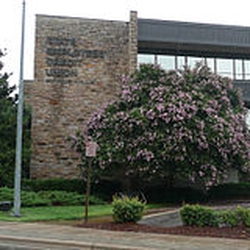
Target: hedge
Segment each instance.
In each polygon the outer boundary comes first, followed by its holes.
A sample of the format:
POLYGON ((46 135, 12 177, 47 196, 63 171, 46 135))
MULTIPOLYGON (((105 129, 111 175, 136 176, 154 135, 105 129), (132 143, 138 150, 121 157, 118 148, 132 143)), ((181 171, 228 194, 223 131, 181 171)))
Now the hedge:
POLYGON ((250 208, 244 208, 239 206, 233 210, 215 210, 211 208, 198 205, 186 205, 181 208, 180 213, 182 221, 184 225, 204 227, 204 226, 223 227, 232 227, 244 225, 250 227, 250 208))
MULTIPOLYGON (((22 181, 22 189, 29 191, 39 192, 40 191, 60 191, 75 192, 79 194, 85 194, 86 190, 86 184, 83 180, 79 179, 66 179, 59 178, 55 179, 26 179, 22 181)), ((91 189, 91 194, 92 194, 101 198, 107 201, 111 201, 114 194, 121 191, 121 187, 119 183, 116 181, 112 181, 100 180, 99 182, 92 184, 91 189)))
POLYGON ((227 199, 250 199, 250 182, 241 182, 237 183, 227 183, 219 185, 210 189, 208 193, 209 199, 215 200, 222 199, 220 200, 227 199))
MULTIPOLYGON (((83 194, 79 194, 75 192, 57 191, 41 191, 37 192, 31 191, 21 191, 21 195, 22 205, 23 207, 44 206, 54 206, 77 205, 84 205, 85 201, 85 195, 83 194)), ((14 195, 14 190, 9 188, 4 187, 6 188, 0 188, 0 201, 13 201, 14 195)), ((94 196, 90 196, 90 201, 89 199, 90 204, 95 205, 101 205, 106 203, 101 199, 94 196)))
MULTIPOLYGON (((149 184, 137 187, 138 188, 131 191, 135 192, 142 192, 145 196, 148 202, 153 203, 161 202, 172 203, 177 203, 181 204, 182 202, 191 203, 197 202, 202 203, 210 200, 241 199, 250 199, 250 182, 242 182, 240 183, 230 183, 224 184, 211 188, 206 194, 199 190, 188 187, 182 188, 169 188, 163 183, 156 185, 151 185, 149 184)), ((85 187, 86 185, 84 181, 79 179, 30 179, 22 181, 22 189, 35 192, 52 190, 55 191, 65 191, 76 192, 80 194, 85 194, 85 187)), ((92 184, 90 193, 107 201, 112 201, 112 197, 115 193, 124 192, 121 183, 115 180, 101 180, 98 182, 92 184)))

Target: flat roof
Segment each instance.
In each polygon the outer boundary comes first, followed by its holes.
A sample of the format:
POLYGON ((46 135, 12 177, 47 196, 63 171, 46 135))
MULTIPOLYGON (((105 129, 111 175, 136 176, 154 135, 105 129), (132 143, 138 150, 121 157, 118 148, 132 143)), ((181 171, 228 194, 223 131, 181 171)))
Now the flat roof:
POLYGON ((148 19, 142 19, 138 18, 138 53, 154 53, 171 54, 186 55, 201 56, 214 57, 237 58, 243 58, 250 59, 250 27, 241 26, 225 25, 207 24, 187 22, 171 21, 148 19))

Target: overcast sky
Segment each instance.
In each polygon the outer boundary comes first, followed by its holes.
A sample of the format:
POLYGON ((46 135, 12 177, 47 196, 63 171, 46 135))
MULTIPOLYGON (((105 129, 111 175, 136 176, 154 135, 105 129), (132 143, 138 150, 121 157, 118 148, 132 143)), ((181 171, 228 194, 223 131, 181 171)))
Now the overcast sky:
MULTIPOLYGON (((167 20, 186 21, 206 23, 227 24, 233 25, 250 26, 250 20, 249 1, 245 0, 232 1, 226 0, 210 0, 206 1, 196 0, 174 0, 170 1, 166 0, 26 0, 26 14, 25 37, 25 51, 24 74, 24 79, 33 79, 34 44, 35 16, 37 14, 60 15, 65 16, 82 17, 129 21, 129 10, 138 10, 138 18, 150 18, 167 20)), ((5 66, 5 70, 9 72, 13 72, 10 82, 14 84, 18 83, 19 74, 20 54, 21 21, 22 7, 22 0, 1 0, 0 29, 0 49, 7 48, 7 55, 4 60, 5 66)))

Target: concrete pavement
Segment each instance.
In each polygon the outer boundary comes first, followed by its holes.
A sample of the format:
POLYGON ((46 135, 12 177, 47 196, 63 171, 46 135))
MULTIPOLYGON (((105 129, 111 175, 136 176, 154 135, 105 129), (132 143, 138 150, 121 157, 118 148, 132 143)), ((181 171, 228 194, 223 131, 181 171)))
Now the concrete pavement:
POLYGON ((181 226, 183 225, 180 214, 179 209, 174 209, 166 212, 158 213, 157 213, 145 216, 137 223, 146 225, 162 227, 172 227, 181 226))
POLYGON ((137 233, 131 232, 115 232, 100 230, 81 228, 69 226, 54 225, 39 223, 28 223, 0 222, 0 250, 37 250, 60 249, 77 250, 81 249, 104 250, 110 249, 115 250, 158 250, 156 249, 172 250, 250 250, 250 241, 246 240, 238 240, 214 238, 209 238, 181 236, 137 233))

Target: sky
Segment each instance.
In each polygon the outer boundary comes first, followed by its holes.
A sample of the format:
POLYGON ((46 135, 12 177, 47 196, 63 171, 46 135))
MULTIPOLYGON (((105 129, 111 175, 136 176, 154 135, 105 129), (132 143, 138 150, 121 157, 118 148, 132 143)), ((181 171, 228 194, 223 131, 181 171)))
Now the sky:
MULTIPOLYGON (((26 4, 24 66, 24 79, 28 80, 33 79, 34 65, 34 49, 35 27, 35 14, 41 14, 76 17, 129 21, 129 14, 130 10, 134 10, 138 12, 138 18, 144 18, 194 22, 220 24, 224 24, 246 26, 250 26, 249 1, 245 0, 232 1, 226 0, 210 0, 206 1, 196 0, 137 0, 25 0, 26 4)), ((2 60, 4 63, 4 71, 12 74, 9 83, 18 85, 20 70, 21 24, 23 0, 1 0, 0 29, 0 49, 6 49, 7 54, 2 60)))

